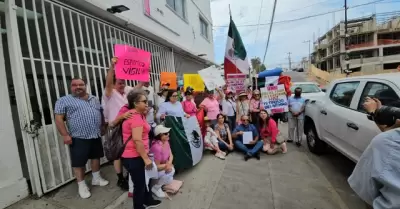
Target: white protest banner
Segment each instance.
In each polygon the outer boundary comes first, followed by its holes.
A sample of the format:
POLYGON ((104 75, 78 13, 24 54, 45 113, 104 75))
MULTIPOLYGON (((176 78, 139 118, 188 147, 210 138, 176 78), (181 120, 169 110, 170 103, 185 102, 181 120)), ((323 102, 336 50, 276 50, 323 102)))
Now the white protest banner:
POLYGON ((236 93, 241 93, 239 92, 245 91, 245 85, 246 75, 244 74, 227 74, 227 80, 228 86, 232 91, 236 93))
POLYGON ((279 76, 267 76, 269 77, 265 77, 265 86, 270 86, 270 84, 274 85, 278 85, 279 76))
POLYGON ((268 86, 265 87, 260 89, 261 91, 261 98, 265 109, 270 113, 277 113, 288 112, 288 101, 284 85, 282 85, 268 86))
POLYGON ((221 75, 221 74, 218 68, 214 66, 211 66, 202 70, 198 71, 198 73, 201 77, 204 82, 204 83, 207 88, 207 89, 212 90, 216 89, 217 87, 221 87, 225 85, 225 81, 221 75))

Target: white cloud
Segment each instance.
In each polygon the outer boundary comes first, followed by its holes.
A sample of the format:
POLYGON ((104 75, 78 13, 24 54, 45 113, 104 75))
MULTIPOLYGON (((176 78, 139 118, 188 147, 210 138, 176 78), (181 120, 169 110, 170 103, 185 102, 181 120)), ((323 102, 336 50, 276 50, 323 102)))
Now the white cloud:
MULTIPOLYGON (((239 26, 251 24, 256 25, 258 21, 262 0, 211 0, 211 6, 214 29, 213 32, 215 48, 216 62, 220 64, 223 60, 228 27, 215 27, 229 25, 229 4, 231 9, 233 20, 237 26, 247 50, 249 58, 257 56, 263 58, 269 29, 269 25, 259 26, 257 38, 257 26, 244 27, 239 26)), ((313 40, 313 33, 316 37, 323 34, 335 24, 344 19, 344 12, 335 12, 337 13, 287 23, 275 24, 273 26, 269 47, 265 62, 268 67, 273 67, 280 63, 287 63, 287 53, 291 52, 293 61, 299 61, 303 57, 308 56, 308 45, 302 41, 313 40)), ((311 15, 334 11, 343 7, 343 0, 278 0, 276 10, 274 22, 299 18, 311 15)), ((349 18, 369 15, 378 12, 382 12, 393 11, 400 6, 399 2, 395 3, 376 4, 355 8, 349 10, 349 18)), ((273 5, 273 0, 263 0, 263 5, 260 20, 261 24, 269 23, 271 16, 273 5)), ((349 0, 349 6, 371 2, 375 0, 349 0)))

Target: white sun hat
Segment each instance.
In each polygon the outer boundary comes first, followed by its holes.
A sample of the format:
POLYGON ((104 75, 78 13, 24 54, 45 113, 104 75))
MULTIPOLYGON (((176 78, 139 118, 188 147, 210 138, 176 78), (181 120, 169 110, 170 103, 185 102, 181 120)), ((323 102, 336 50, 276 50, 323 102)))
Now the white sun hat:
POLYGON ((154 135, 157 136, 161 134, 168 133, 170 130, 170 128, 168 128, 163 125, 157 125, 154 130, 154 135))

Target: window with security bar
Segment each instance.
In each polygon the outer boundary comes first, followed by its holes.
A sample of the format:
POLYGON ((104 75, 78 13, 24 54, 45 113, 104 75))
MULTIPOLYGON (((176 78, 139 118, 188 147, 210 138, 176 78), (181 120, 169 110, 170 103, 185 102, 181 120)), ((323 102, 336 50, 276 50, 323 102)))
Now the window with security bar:
MULTIPOLYGON (((150 40, 104 22, 99 19, 93 18, 51 2, 43 0, 16 0, 16 4, 23 12, 18 12, 18 24, 22 54, 27 83, 29 87, 29 95, 33 111, 43 116, 42 124, 52 124, 51 116, 55 102, 60 97, 70 93, 70 82, 72 78, 79 77, 86 81, 88 92, 101 99, 104 90, 105 78, 111 58, 113 57, 115 44, 127 44, 148 51, 152 53, 150 82, 152 86, 157 85, 161 71, 173 72, 173 57, 171 49, 155 43, 150 40)), ((128 85, 134 86, 138 83, 134 81, 127 81, 128 85)))

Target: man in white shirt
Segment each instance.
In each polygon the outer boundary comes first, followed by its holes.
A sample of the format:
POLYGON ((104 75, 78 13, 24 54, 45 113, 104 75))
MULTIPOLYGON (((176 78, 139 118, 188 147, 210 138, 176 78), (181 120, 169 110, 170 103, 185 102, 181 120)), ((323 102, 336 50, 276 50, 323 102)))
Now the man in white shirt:
MULTIPOLYGON (((130 91, 136 88, 142 88, 143 84, 141 81, 137 86, 133 87, 127 86, 125 80, 119 79, 115 79, 115 72, 114 67, 118 60, 118 58, 114 57, 111 62, 110 68, 107 74, 106 79, 106 84, 104 93, 102 99, 102 103, 104 111, 103 113, 106 123, 111 124, 116 119, 119 112, 122 107, 128 103, 127 99, 127 95, 128 95, 130 91)), ((127 181, 125 177, 123 176, 121 160, 116 160, 112 163, 114 163, 114 168, 116 172, 118 179, 117 185, 124 190, 128 190, 129 186, 127 181)))

